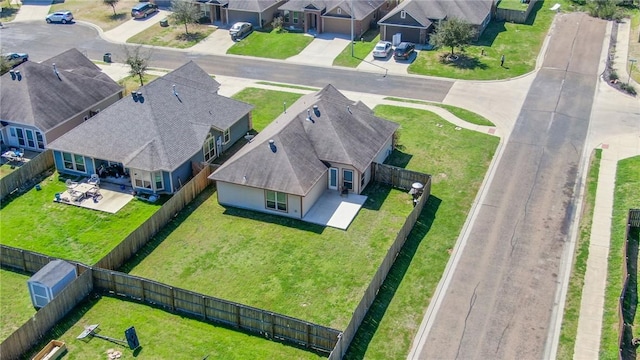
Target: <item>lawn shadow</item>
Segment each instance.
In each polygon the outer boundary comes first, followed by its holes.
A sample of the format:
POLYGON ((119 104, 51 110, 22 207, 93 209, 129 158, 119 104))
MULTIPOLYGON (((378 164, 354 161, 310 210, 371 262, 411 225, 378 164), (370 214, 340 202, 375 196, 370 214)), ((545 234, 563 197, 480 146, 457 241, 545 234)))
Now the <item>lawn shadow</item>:
POLYGON ((303 231, 307 231, 320 234, 325 230, 325 226, 310 223, 297 219, 280 216, 249 210, 242 209, 229 206, 230 207, 225 207, 223 214, 243 218, 261 223, 267 223, 289 227, 303 231))
POLYGON ((0 19, 9 18, 10 18, 16 15, 19 10, 19 8, 7 7, 2 7, 2 11, 0 11, 0 19))
POLYGON ((484 46, 491 47, 493 43, 498 36, 502 32, 506 32, 505 21, 492 21, 487 27, 484 31, 479 39, 474 43, 479 46, 484 46))
POLYGON ((402 168, 406 168, 406 167, 414 155, 403 152, 404 146, 398 144, 391 154, 384 163, 390 165, 402 168))
POLYGON ((369 29, 361 36, 361 40, 365 42, 371 42, 379 35, 379 31, 376 29, 369 29))
POLYGON ((365 202, 362 207, 368 210, 378 211, 381 207, 392 190, 391 186, 383 184, 376 182, 370 182, 366 187, 362 193, 362 195, 368 196, 365 202))
POLYGON ((192 201, 187 205, 146 244, 142 248, 137 251, 133 257, 117 270, 124 273, 128 273, 138 265, 148 256, 178 227, 202 204, 206 201, 215 193, 215 189, 212 185, 204 189, 193 201, 192 201))
POLYGON ((181 33, 177 35, 176 35, 175 39, 179 41, 192 42, 199 42, 205 39, 206 38, 206 34, 202 32, 192 32, 188 33, 181 33))
POLYGON ((431 195, 427 201, 415 225, 402 248, 381 287, 373 303, 369 309, 366 315, 345 355, 344 359, 364 359, 366 351, 383 318, 385 313, 409 267, 421 242, 429 232, 436 217, 437 212, 442 200, 432 195, 431 195))
POLYGON ((449 53, 445 53, 440 55, 439 63, 446 64, 461 69, 468 69, 472 70, 477 69, 487 69, 488 67, 486 64, 482 63, 478 57, 474 56, 469 56, 465 54, 457 54, 456 56, 457 58, 452 60, 448 58, 452 55, 449 53))
POLYGON ((525 20, 525 25, 529 25, 530 26, 534 24, 537 16, 537 14, 542 8, 544 4, 544 1, 539 1, 534 4, 534 5, 526 21, 525 20))
POLYGON ((114 14, 116 15, 112 14, 109 16, 109 20, 114 21, 119 21, 125 19, 130 14, 124 13, 118 13, 114 14))

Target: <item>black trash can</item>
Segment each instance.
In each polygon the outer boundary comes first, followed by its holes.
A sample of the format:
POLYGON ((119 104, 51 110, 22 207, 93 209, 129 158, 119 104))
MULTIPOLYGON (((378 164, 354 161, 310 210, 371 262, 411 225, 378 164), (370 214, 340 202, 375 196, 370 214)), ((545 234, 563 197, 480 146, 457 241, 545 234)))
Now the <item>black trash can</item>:
POLYGON ((169 26, 168 19, 166 18, 161 20, 160 21, 159 23, 161 27, 167 27, 169 26))
POLYGON ((106 63, 111 63, 112 61, 111 57, 111 53, 105 53, 103 57, 103 61, 106 63))

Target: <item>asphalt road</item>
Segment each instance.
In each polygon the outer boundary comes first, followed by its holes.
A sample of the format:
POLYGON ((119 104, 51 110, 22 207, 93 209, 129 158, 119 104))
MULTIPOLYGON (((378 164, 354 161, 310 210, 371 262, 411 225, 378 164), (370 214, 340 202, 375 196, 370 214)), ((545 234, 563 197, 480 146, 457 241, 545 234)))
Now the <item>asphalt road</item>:
POLYGON ((557 289, 560 285, 558 277, 564 248, 568 244, 576 202, 576 190, 598 74, 597 70, 606 23, 578 13, 559 17, 543 65, 531 87, 494 177, 467 239, 466 245, 420 353, 420 359, 544 359, 557 289))
MULTIPOLYGON (((386 75, 382 72, 368 72, 337 68, 309 66, 255 58, 231 56, 220 56, 161 48, 150 48, 150 66, 160 68, 175 69, 192 59, 210 74, 319 87, 323 87, 330 83, 341 90, 370 93, 390 96, 405 97, 442 102, 454 82, 447 80, 418 77, 386 75)), ((0 31, 0 42, 4 51, 28 52, 32 61, 42 61, 74 46, 92 59, 102 60, 104 53, 110 52, 114 62, 124 62, 125 54, 124 45, 110 43, 100 38, 97 31, 92 27, 80 23, 64 25, 60 24, 47 24, 43 22, 10 23, 0 31)))

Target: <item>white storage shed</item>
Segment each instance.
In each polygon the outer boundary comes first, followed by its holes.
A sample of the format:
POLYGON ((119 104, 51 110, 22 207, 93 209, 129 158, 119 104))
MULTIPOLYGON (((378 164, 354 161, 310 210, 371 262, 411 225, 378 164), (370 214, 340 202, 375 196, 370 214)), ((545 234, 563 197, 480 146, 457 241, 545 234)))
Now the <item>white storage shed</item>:
POLYGON ((70 283, 77 277, 76 267, 68 262, 61 260, 53 260, 46 265, 30 278, 27 282, 33 306, 36 308, 42 308, 47 304, 70 283))

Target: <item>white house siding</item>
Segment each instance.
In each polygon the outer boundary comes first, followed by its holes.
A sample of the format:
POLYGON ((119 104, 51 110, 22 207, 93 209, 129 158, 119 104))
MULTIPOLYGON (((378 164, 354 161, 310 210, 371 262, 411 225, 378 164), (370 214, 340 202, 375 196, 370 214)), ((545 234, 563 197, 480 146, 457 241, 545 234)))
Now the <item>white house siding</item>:
POLYGON ((373 161, 377 163, 383 163, 393 150, 393 137, 390 137, 387 141, 384 146, 376 156, 373 161))
POLYGON ((313 206, 315 203, 322 195, 328 186, 328 173, 327 171, 313 187, 306 196, 302 198, 302 217, 304 217, 307 213, 313 206))
POLYGON ((301 213, 301 200, 300 196, 288 194, 287 212, 275 211, 267 209, 265 205, 265 194, 263 189, 256 188, 233 184, 225 182, 217 181, 216 183, 218 198, 218 202, 223 205, 227 205, 245 209, 258 211, 266 213, 270 213, 293 218, 302 218, 301 213))

